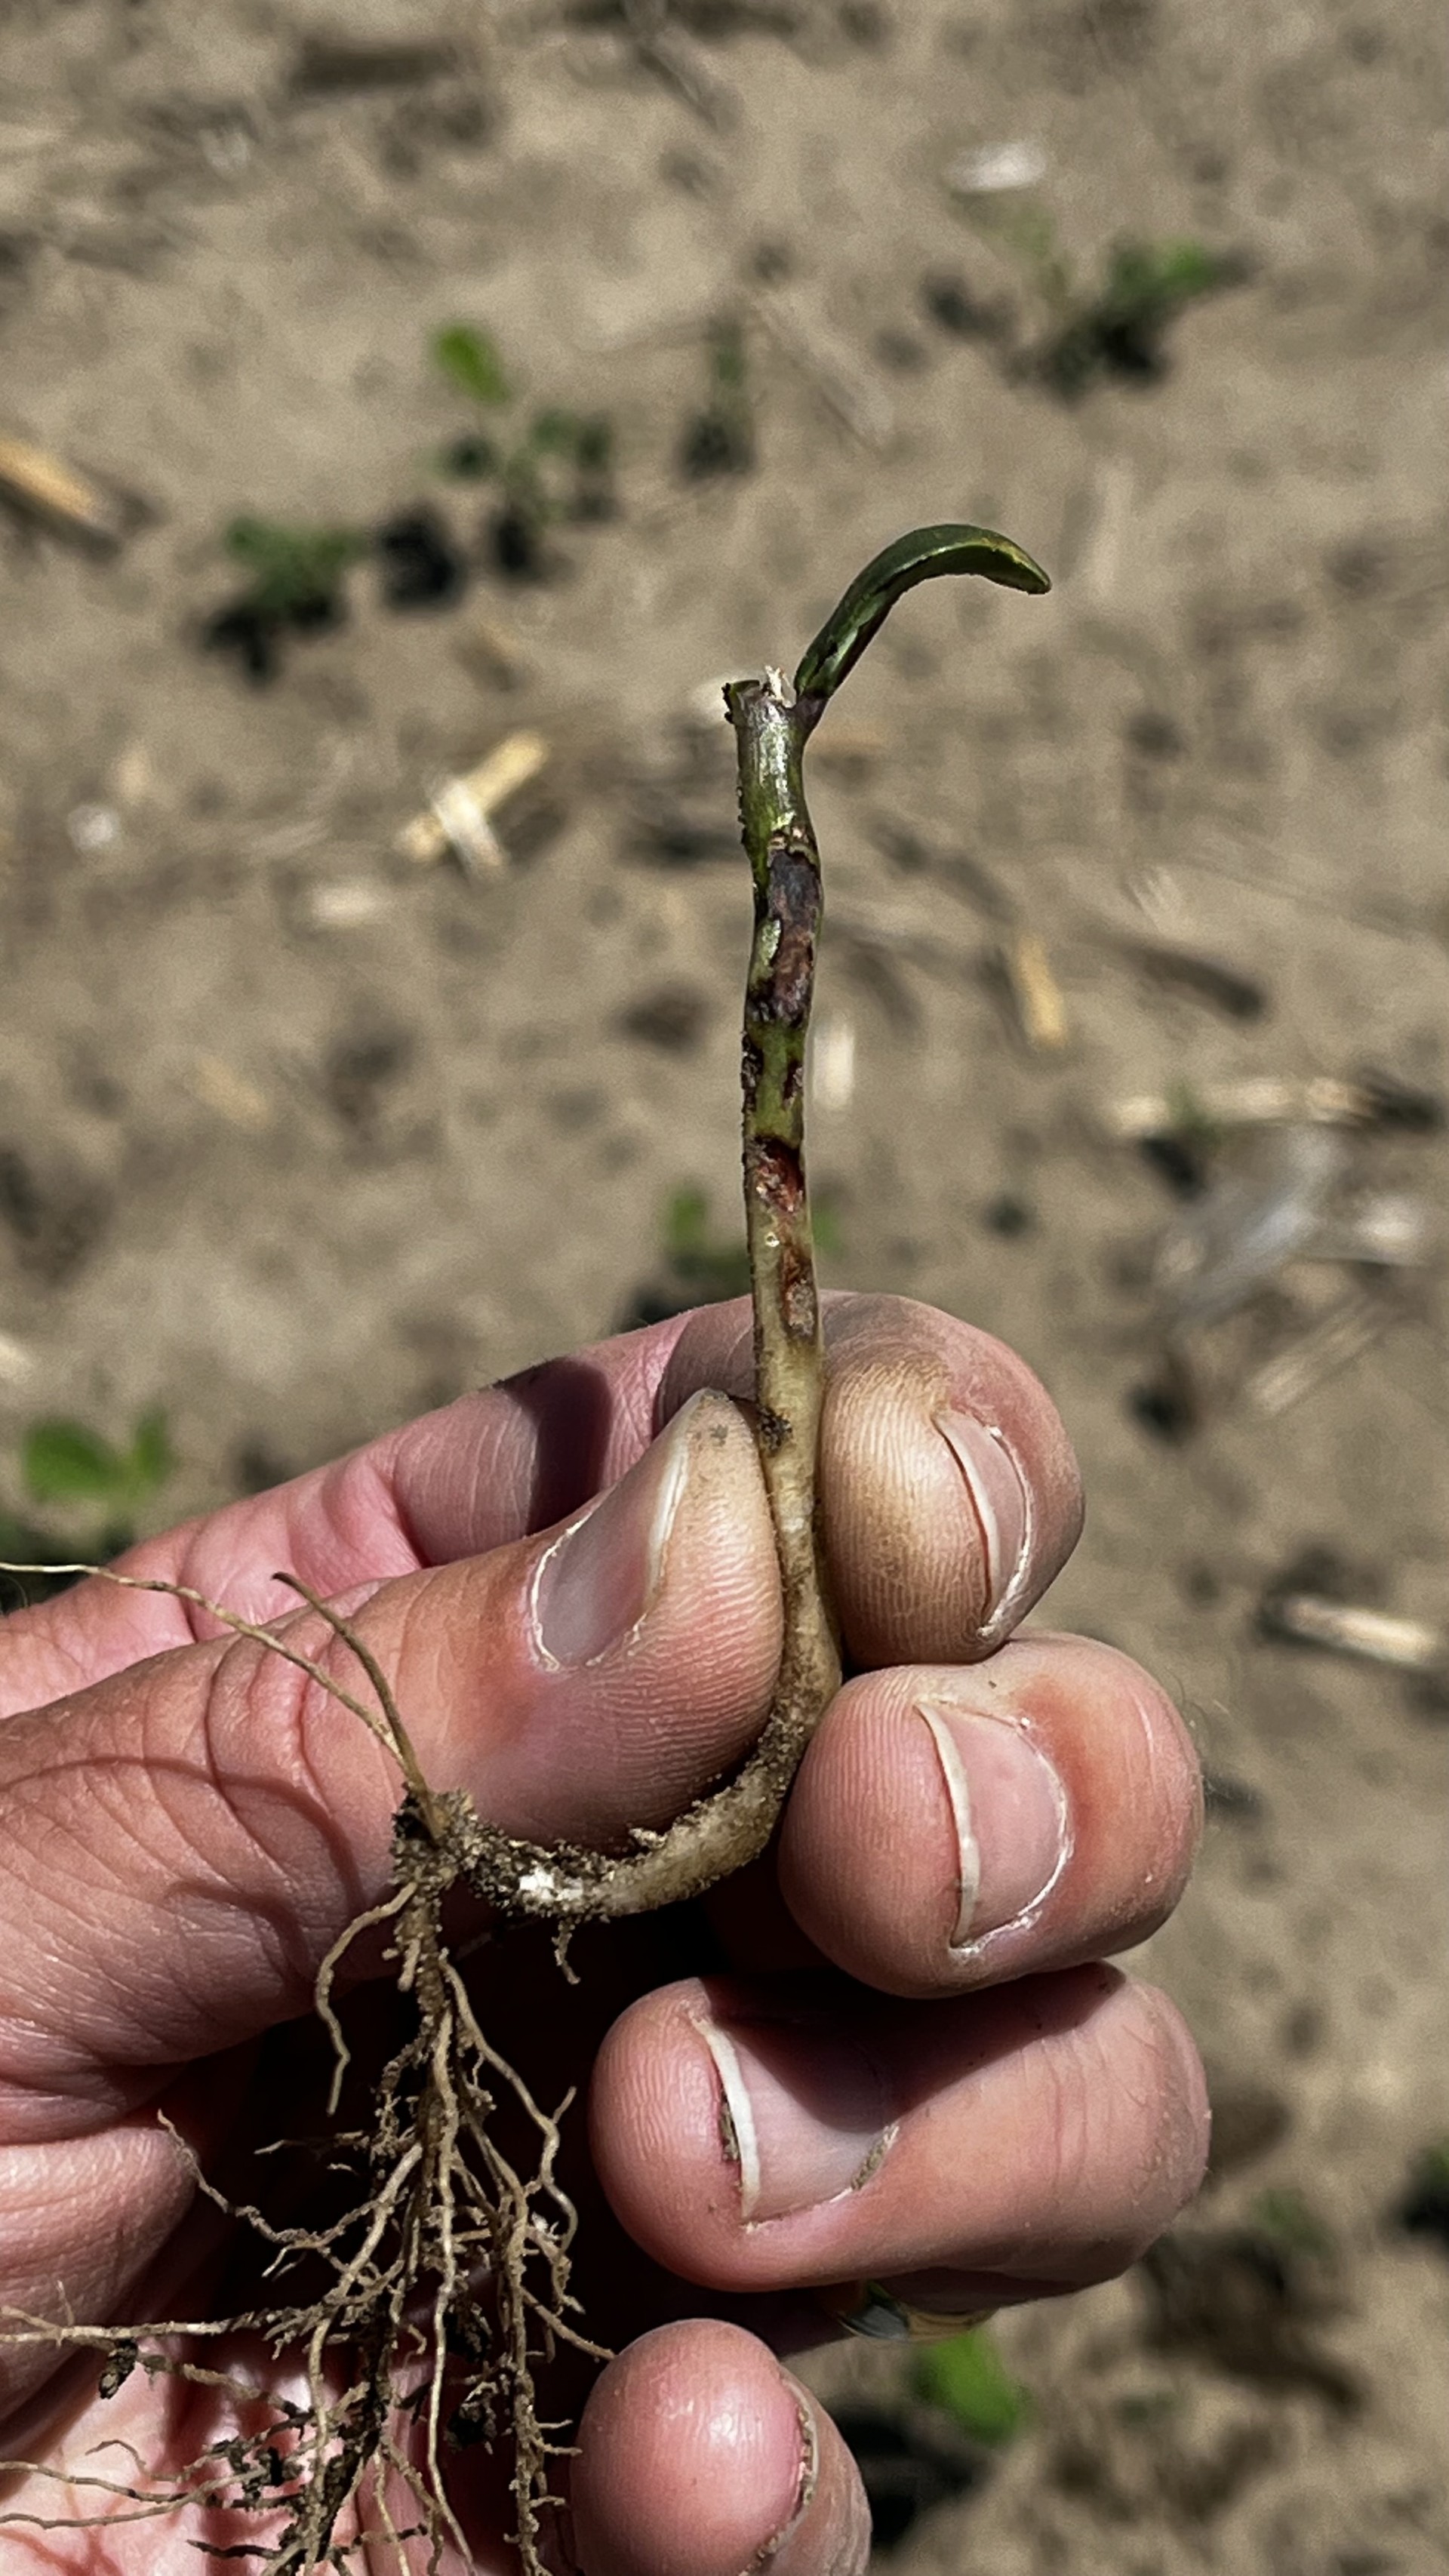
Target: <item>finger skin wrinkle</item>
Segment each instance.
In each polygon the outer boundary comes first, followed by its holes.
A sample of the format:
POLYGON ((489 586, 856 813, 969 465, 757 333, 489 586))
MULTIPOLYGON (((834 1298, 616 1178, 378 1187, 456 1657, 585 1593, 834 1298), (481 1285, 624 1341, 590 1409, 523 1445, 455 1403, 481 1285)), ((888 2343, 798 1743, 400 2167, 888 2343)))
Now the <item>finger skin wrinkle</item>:
MULTIPOLYGON (((270 1908, 273 1931, 285 1935, 286 1953, 305 2006, 316 1967, 338 1929, 379 1893, 387 1864, 389 1826, 397 1798, 396 1770, 356 1716, 315 1681, 249 1640, 237 1640, 221 1654, 203 1709, 201 1725, 208 1804, 203 1816, 205 1861, 223 1902, 236 1906, 240 1919, 270 1908), (231 1847, 224 1854, 211 1839, 227 1832, 231 1847)), ((289 1634, 326 1670, 352 1661, 315 1618, 299 1620, 289 1634)))
MULTIPOLYGON (((361 1575, 383 1577, 416 1571, 420 1560, 399 1511, 385 1453, 365 1448, 335 1463, 319 1476, 300 1479, 268 1496, 265 1556, 259 1548, 255 1506, 240 1505, 192 1528, 172 1575, 227 1608, 252 1620, 272 1620, 295 1611, 298 1596, 274 1576, 291 1573, 324 1598, 354 1586, 361 1575)), ((189 1615, 194 1636, 201 1641, 224 1633, 223 1624, 195 1605, 179 1604, 189 1615)))
POLYGON ((64 2093, 74 2127, 89 2082, 105 2105, 137 2092, 125 2071, 167 2066, 203 2043, 209 2052, 308 2005, 317 1964, 336 1932, 374 1893, 362 1850, 382 1884, 393 1795, 382 1750, 312 1681, 250 1641, 190 1649, 168 1692, 154 1689, 155 1667, 137 1667, 58 1714, 19 1722, 0 1747, 12 1759, 2 1802, 12 1866, 0 1891, 0 1965, 6 2033, 0 2076, 15 2089, 64 2093))

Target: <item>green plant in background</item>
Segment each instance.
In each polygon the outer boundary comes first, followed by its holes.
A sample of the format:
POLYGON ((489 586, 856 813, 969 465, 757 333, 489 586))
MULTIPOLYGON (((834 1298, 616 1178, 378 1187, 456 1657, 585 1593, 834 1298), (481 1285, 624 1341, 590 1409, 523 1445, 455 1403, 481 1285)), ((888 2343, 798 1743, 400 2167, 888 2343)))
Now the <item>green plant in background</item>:
POLYGON ((974 216, 980 228, 994 236, 1028 274, 1040 300, 1052 318, 1046 332, 1026 351, 1022 367, 1067 401, 1077 399, 1104 376, 1155 382, 1165 374, 1169 363, 1166 340, 1170 327, 1191 304, 1245 280, 1250 270, 1241 253, 1215 251, 1190 238, 1153 243, 1124 237, 1106 252, 1097 285, 1084 285, 1063 248, 1050 210, 1030 198, 988 214, 983 203, 974 216))
MULTIPOLYGON (((479 428, 461 435, 442 453, 442 469, 457 479, 496 482, 501 500, 490 524, 490 540, 499 569, 518 580, 539 576, 544 569, 546 531, 559 520, 596 521, 612 516, 616 506, 613 478, 613 430, 607 416, 550 407, 535 412, 521 433, 514 422, 497 439, 479 428)), ((433 360, 452 384, 485 412, 503 412, 513 403, 513 390, 497 346, 488 333, 468 324, 453 324, 434 335, 433 360)))
POLYGON ((230 523, 223 538, 227 552, 252 575, 247 597, 262 617, 298 628, 337 624, 342 614, 341 583, 344 572, 368 550, 368 537, 360 531, 338 527, 304 528, 242 515, 230 523))
POLYGON ((249 676, 260 683, 274 677, 280 665, 280 644, 285 633, 318 633, 338 627, 347 615, 343 581, 348 568, 369 551, 370 538, 362 531, 340 527, 300 527, 243 514, 232 521, 223 533, 224 550, 251 576, 245 587, 205 622, 202 640, 208 649, 236 652, 249 676))
POLYGON ((135 1514, 164 1488, 174 1471, 174 1458, 163 1413, 153 1408, 139 1418, 128 1444, 120 1448, 90 1426, 63 1416, 32 1423, 21 1438, 19 1473, 29 1502, 44 1510, 57 1511, 72 1530, 80 1523, 81 1537, 59 1537, 52 1529, 18 1514, 0 1510, 0 1557, 34 1570, 14 1578, 25 1602, 39 1601, 66 1587, 73 1577, 61 1570, 79 1560, 91 1562, 116 1556, 133 1542, 135 1514))
MULTIPOLYGON (((693 1184, 684 1184, 671 1193, 662 1210, 659 1268, 655 1278, 639 1291, 623 1322, 623 1329, 661 1321, 696 1304, 725 1301, 748 1293, 750 1285, 749 1257, 744 1237, 713 1229, 708 1194, 693 1184)), ((814 1212, 815 1249, 827 1257, 837 1257, 844 1245, 836 1206, 828 1190, 817 1194, 814 1212)))
POLYGON ((1299 2189, 1292 2186, 1280 2186, 1262 2190, 1250 2204, 1248 2218, 1258 2234, 1287 2259, 1306 2258, 1317 2261, 1331 2257, 1335 2249, 1333 2234, 1299 2189))
POLYGON ((692 481, 752 471, 756 461, 754 416, 748 376, 748 355, 743 329, 735 317, 717 318, 709 332, 707 396, 703 408, 687 423, 680 449, 680 470, 692 481))
POLYGON ((1029 2392, 1011 2375, 988 2328, 980 2325, 915 2355, 911 2375, 912 2392, 924 2402, 943 2409, 967 2436, 986 2447, 999 2448, 1009 2444, 1027 2424, 1032 2410, 1029 2392))
POLYGON ((85 1507, 130 1514, 162 1489, 174 1471, 174 1458, 163 1413, 153 1408, 139 1418, 128 1446, 120 1448, 86 1424, 60 1417, 37 1421, 23 1434, 21 1468, 27 1494, 39 1506, 85 1507))
POLYGON ((1155 244, 1124 241, 1109 251, 1100 285, 1071 309, 1035 354, 1035 367, 1052 389, 1069 400, 1082 395, 1097 377, 1110 374, 1147 381, 1161 378, 1169 364, 1164 340, 1171 325, 1189 305, 1243 280, 1247 269, 1239 256, 1213 252, 1196 242, 1185 240, 1155 244))
POLYGON ((444 373, 469 397, 484 407, 505 405, 511 398, 511 389, 498 348, 488 334, 469 325, 451 325, 437 333, 433 346, 435 360, 444 373))
POLYGON ((662 1230, 664 1259, 675 1283, 686 1293, 682 1303, 725 1300, 748 1292, 749 1266, 745 1240, 711 1234, 708 1196, 700 1189, 687 1186, 675 1191, 666 1204, 662 1230))

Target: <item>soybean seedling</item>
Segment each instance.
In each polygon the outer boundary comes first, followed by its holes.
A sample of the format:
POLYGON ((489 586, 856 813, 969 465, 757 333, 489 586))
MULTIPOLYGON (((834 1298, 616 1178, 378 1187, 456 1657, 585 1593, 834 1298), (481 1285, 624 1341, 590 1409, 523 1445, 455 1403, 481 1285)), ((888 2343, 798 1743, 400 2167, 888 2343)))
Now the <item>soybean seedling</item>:
MULTIPOLYGON (((515 580, 539 578, 546 572, 546 532, 560 520, 597 521, 614 515, 612 427, 606 416, 551 407, 535 412, 521 432, 513 422, 497 437, 479 427, 454 440, 441 456, 442 469, 456 478, 495 482, 500 502, 489 523, 489 538, 498 569, 515 580)), ((496 345, 486 333, 464 324, 442 330, 432 343, 435 362, 452 383, 484 412, 501 413, 512 404, 512 389, 496 345)))
MULTIPOLYGON (((772 1518, 783 1605, 783 1648, 763 1732, 739 1769, 660 1831, 638 1827, 618 1851, 542 1845, 503 1834, 461 1790, 436 1788, 424 1775, 385 1676, 355 1627, 289 1577, 323 1628, 318 1648, 204 1602, 223 1625, 298 1666, 386 1745, 402 1777, 388 1893, 335 1942, 317 1978, 317 2010, 338 2054, 329 2112, 337 2111, 348 2051, 333 1991, 350 1946, 365 1933, 385 1934, 405 2037, 364 2086, 359 2117, 324 2142, 326 2169, 343 2196, 340 2214, 311 2225, 279 2224, 200 2186, 266 2249, 262 2302, 238 2317, 107 2325, 9 2313, 5 2340, 93 2353, 108 2396, 134 2371, 181 2377, 234 2406, 235 2432, 171 2475, 149 2478, 133 2456, 80 2482, 122 2501, 129 2518, 202 2505, 255 2518, 250 2560, 271 2576, 353 2567, 435 2568, 447 2543, 470 2555, 447 2490, 448 2444, 497 2443, 505 2454, 522 2576, 542 2576, 551 2469, 567 2438, 538 2386, 563 2345, 598 2362, 609 2356, 584 2333, 569 2282, 577 2215, 555 2171, 564 2105, 549 2112, 491 2044, 450 1942, 447 1899, 462 1884, 490 1902, 495 1914, 551 1926, 561 1964, 574 1928, 692 1899, 764 1850, 802 1754, 841 1677, 815 1482, 825 1363, 804 1160, 805 1058, 821 912, 821 866, 803 789, 803 754, 830 701, 902 594, 933 576, 972 573, 1032 594, 1048 589, 1046 575, 1011 541, 976 527, 915 530, 879 555, 849 588, 790 678, 775 667, 724 689, 737 752, 741 822, 754 885, 754 926, 744 1006, 742 1117, 746 1245, 754 1324, 756 1445, 772 1518), (225 2367, 229 2332, 300 2361, 275 2399, 225 2367), (324 1658, 338 1644, 356 1660, 368 1694, 344 1686, 324 1658)), ((105 1579, 201 1600, 186 1587, 111 1574, 105 1579)), ((389 2000, 369 1988, 370 2021, 389 2000)))

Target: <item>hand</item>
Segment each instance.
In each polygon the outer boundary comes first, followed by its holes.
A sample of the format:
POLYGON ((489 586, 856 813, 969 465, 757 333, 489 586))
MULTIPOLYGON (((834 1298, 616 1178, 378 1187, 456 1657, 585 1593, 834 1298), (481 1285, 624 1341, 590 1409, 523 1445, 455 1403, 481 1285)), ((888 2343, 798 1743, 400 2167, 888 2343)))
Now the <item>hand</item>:
MULTIPOLYGON (((1097 1962, 1157 1926, 1181 1892, 1200 1822, 1196 1762, 1175 1712, 1144 1674, 1102 1645, 1014 1628, 1070 1552, 1080 1521, 1075 1467, 1048 1399, 1008 1350, 945 1316, 895 1299, 832 1300, 821 1490, 849 1669, 797 1778, 774 1853, 698 1907, 580 1936, 577 1989, 564 1987, 538 1934, 511 1931, 470 1969, 481 2021, 547 2099, 590 2086, 571 2124, 587 2331, 620 2351, 587 2399, 565 2543, 588 2576, 731 2576, 768 2555, 781 2576, 850 2576, 865 2566, 869 2525, 849 2454, 774 2354, 824 2339, 870 2280, 912 2308, 963 2313, 1070 2289, 1125 2267, 1171 2218, 1200 2177, 1207 2109, 1194 2051, 1169 2003, 1097 1962)), ((0 2305, 90 2321, 237 2312, 237 2263, 155 2115, 163 2107, 211 2167, 228 2142, 288 2132, 315 1972, 346 1923, 385 1894, 397 1777, 377 1743, 296 1669, 172 1599, 91 1582, 0 1626, 0 2158, 5 2176, 0 2305)), ((730 1401, 749 1390, 748 1314, 729 1305, 622 1338, 455 1404, 324 1470, 135 1550, 125 1570, 185 1582, 346 1670, 346 1655, 271 1577, 280 1566, 346 1608, 389 1676, 427 1775, 519 1835, 603 1845, 671 1815, 750 1745, 768 1699, 780 1634, 773 1544, 750 1432, 730 1401)), ((126 2478, 126 2441, 150 2469, 177 2466, 218 2435, 202 2404, 138 2373, 108 2401, 35 2348, 0 2352, 5 2454, 126 2478)), ((254 2528, 192 2518, 77 2535, 5 2530, 6 2566, 101 2572, 192 2568, 195 2541, 256 2541, 254 2528)), ((505 2567, 509 2501, 471 2451, 456 2466, 480 2570, 505 2567)), ((0 2493, 0 2515, 107 2511, 108 2497, 25 2476, 0 2493)))

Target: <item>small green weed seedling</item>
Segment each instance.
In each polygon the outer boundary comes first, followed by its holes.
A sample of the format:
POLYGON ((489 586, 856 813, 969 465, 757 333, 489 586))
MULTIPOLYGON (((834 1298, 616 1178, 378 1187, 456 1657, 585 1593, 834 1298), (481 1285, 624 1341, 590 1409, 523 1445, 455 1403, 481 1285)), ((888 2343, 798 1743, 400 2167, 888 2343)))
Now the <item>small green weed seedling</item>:
POLYGON ((174 1461, 163 1413, 152 1408, 138 1420, 129 1445, 121 1449, 87 1425, 65 1418, 42 1419, 28 1428, 22 1445, 22 1471, 27 1493, 36 1504, 71 1508, 85 1506, 128 1514, 155 1495, 173 1475, 174 1461))
POLYGON ((1038 202, 1027 198, 996 213, 978 212, 975 220, 1025 271, 1048 318, 1044 331, 1016 352, 1012 371, 1041 383, 1066 401, 1079 399, 1100 381, 1113 378, 1145 384, 1158 381, 1169 371, 1168 334, 1176 320, 1192 304, 1247 279, 1250 265, 1240 253, 1215 251, 1192 239, 1152 243, 1124 237, 1105 252, 1097 285, 1084 284, 1061 242, 1051 212, 1038 202))
POLYGON ((756 462, 756 438, 748 372, 748 354, 743 330, 736 319, 725 317, 714 322, 709 333, 707 395, 703 407, 688 421, 680 446, 680 470, 688 480, 698 480, 751 472, 756 462))
POLYGON ((1033 367, 1049 387, 1068 401, 1082 396, 1098 378, 1113 376, 1145 383, 1159 380, 1168 370, 1167 332, 1186 307, 1245 279, 1247 266, 1238 255, 1214 252, 1192 240, 1156 244, 1122 241, 1108 253, 1099 287, 1069 302, 1069 309, 1033 355, 1033 367))
POLYGON ((135 1516, 169 1481, 175 1465, 164 1416, 154 1408, 139 1418, 129 1443, 120 1448, 88 1425, 63 1417, 41 1419, 25 1430, 20 1448, 20 1473, 28 1500, 40 1509, 58 1512, 73 1532, 79 1520, 84 1536, 58 1538, 51 1529, 20 1515, 0 1511, 0 1554, 12 1560, 27 1560, 40 1571, 15 1578, 27 1602, 42 1600, 75 1578, 65 1570, 79 1554, 89 1561, 117 1556, 133 1542, 135 1516))
POLYGON ((698 1302, 727 1299, 746 1293, 749 1287, 749 1259, 742 1232, 737 1238, 711 1232, 708 1197, 698 1188, 684 1187, 673 1193, 664 1211, 663 1248, 665 1264, 681 1293, 680 1308, 698 1302))
POLYGON ((343 528, 302 528, 246 515, 232 521, 223 535, 226 552, 251 576, 244 588, 205 622, 202 641, 207 649, 236 653, 251 680, 263 684, 278 675, 284 635, 326 632, 342 624, 348 611, 342 582, 348 569, 369 550, 369 539, 360 531, 343 528))
MULTIPOLYGON (((750 1292, 750 1262, 745 1238, 712 1227, 708 1194, 687 1184, 673 1192, 664 1207, 661 1226, 659 1264, 653 1279, 639 1291, 624 1321, 623 1329, 659 1322, 699 1304, 729 1300, 750 1292)), ((816 1251, 831 1258, 841 1251, 841 1231, 834 1199, 828 1189, 816 1192, 813 1213, 813 1232, 816 1251)))
MULTIPOLYGON (((454 440, 440 459, 444 471, 458 479, 496 482, 500 502, 489 523, 489 540, 498 569, 514 580, 537 579, 547 573, 546 532, 559 521, 599 521, 614 515, 613 432, 608 417, 552 407, 535 412, 521 433, 513 420, 498 438, 478 428, 454 440)), ((512 387, 495 343, 484 331, 458 323, 438 332, 432 344, 434 363, 483 412, 506 412, 513 402, 512 387)))

